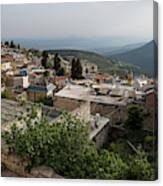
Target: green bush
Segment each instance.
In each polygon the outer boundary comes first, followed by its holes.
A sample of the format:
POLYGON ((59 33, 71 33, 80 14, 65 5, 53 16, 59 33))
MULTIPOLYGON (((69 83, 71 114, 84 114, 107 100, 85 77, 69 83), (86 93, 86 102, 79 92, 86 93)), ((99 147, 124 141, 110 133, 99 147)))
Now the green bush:
POLYGON ((125 126, 129 129, 134 130, 132 129, 136 130, 139 130, 143 128, 144 120, 144 110, 141 106, 137 105, 130 105, 128 108, 128 117, 125 123, 125 126))
POLYGON ((50 96, 46 97, 44 97, 39 99, 39 100, 36 102, 41 103, 48 106, 53 106, 53 98, 50 96))
POLYGON ((1 94, 1 98, 12 99, 14 99, 14 95, 12 91, 9 89, 5 89, 1 94))
POLYGON ((135 180, 155 180, 155 175, 154 170, 152 166, 149 162, 147 158, 147 156, 145 152, 141 150, 138 154, 130 156, 129 161, 129 167, 131 167, 130 170, 129 174, 128 174, 130 179, 135 180))
POLYGON ((35 166, 43 165, 52 167, 57 173, 67 178, 74 178, 109 179, 129 179, 134 177, 137 179, 145 179, 143 178, 151 179, 151 172, 146 171, 148 170, 150 164, 145 159, 139 163, 136 158, 132 163, 128 163, 128 160, 124 161, 117 153, 102 149, 97 150, 94 143, 90 141, 88 137, 89 133, 89 124, 78 118, 69 113, 63 113, 60 118, 57 122, 53 124, 49 124, 46 119, 47 118, 37 119, 33 124, 33 119, 30 117, 25 119, 27 125, 25 130, 17 128, 15 123, 11 128, 11 132, 3 132, 2 135, 3 138, 9 146, 11 150, 16 153, 20 157, 29 159, 30 163, 27 168, 30 169, 35 166), (135 169, 130 173, 130 169, 135 169), (142 166, 146 169, 142 169, 141 165, 142 166), (143 162, 143 165, 140 163, 143 162))

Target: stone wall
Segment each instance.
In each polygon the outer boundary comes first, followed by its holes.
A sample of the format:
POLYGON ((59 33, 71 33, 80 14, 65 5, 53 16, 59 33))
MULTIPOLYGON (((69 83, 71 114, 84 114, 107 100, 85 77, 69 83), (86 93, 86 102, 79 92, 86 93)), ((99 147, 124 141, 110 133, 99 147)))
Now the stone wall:
MULTIPOLYGON (((6 168, 14 173, 19 177, 40 178, 63 178, 60 175, 56 174, 54 170, 52 168, 44 166, 34 167, 29 173, 26 169, 26 165, 27 166, 29 161, 21 158, 14 154, 9 152, 7 145, 2 141, 1 148, 1 162, 6 168)), ((3 170, 1 171, 3 172, 3 170)), ((3 173, 1 174, 3 175, 3 173)))
POLYGON ((118 105, 119 106, 114 105, 110 105, 102 103, 91 102, 91 114, 96 115, 94 114, 98 113, 102 116, 107 117, 110 119, 112 124, 115 124, 116 122, 120 122, 124 121, 127 117, 127 109, 126 111, 127 107, 126 106, 118 105))
POLYGON ((92 140, 95 142, 97 148, 101 148, 104 144, 105 146, 105 143, 107 143, 109 138, 109 134, 108 136, 110 126, 108 122, 102 129, 103 130, 100 130, 98 134, 95 136, 94 136, 92 140))
POLYGON ((66 98, 60 97, 55 97, 54 100, 54 107, 60 109, 66 110, 69 111, 73 111, 79 107, 80 107, 82 103, 85 103, 85 101, 83 101, 75 99, 66 98))
POLYGON ((31 92, 27 91, 27 96, 29 101, 37 101, 41 99, 42 98, 46 97, 46 93, 42 92, 44 93, 40 92, 31 92))
POLYGON ((86 103, 83 103, 71 113, 76 114, 74 115, 78 116, 86 121, 90 121, 90 103, 88 102, 84 102, 86 103))
MULTIPOLYGON (((91 102, 90 105, 90 112, 92 115, 96 115, 94 114, 98 113, 102 116, 107 117, 112 120, 113 124, 117 122, 120 122, 126 119, 127 115, 126 106, 120 105, 110 105, 102 103, 91 102)), ((54 107, 58 108, 59 109, 64 109, 68 111, 73 111, 77 109, 78 108, 80 108, 83 103, 87 103, 84 101, 74 99, 59 97, 55 97, 54 100, 54 107)), ((85 116, 84 117, 85 119, 85 116)))

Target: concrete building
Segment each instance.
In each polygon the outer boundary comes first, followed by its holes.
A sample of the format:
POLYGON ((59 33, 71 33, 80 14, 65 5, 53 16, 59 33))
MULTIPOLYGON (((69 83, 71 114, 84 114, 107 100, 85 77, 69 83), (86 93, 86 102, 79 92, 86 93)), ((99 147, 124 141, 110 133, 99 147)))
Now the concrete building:
POLYGON ((7 87, 17 88, 21 88, 24 89, 28 88, 29 84, 29 78, 28 76, 14 75, 12 76, 7 76, 6 78, 6 82, 5 82, 7 87))
POLYGON ((54 79, 55 84, 57 87, 57 89, 60 89, 64 87, 64 85, 65 87, 68 81, 68 77, 66 76, 55 76, 54 79))
POLYGON ((71 70, 71 66, 69 61, 66 60, 60 56, 59 57, 59 58, 61 62, 61 67, 63 67, 65 71, 66 74, 70 74, 71 70))
POLYGON ((27 92, 27 94, 28 100, 36 102, 35 101, 41 100, 39 99, 49 96, 53 96, 54 91, 56 88, 56 86, 54 84, 50 83, 51 84, 43 85, 35 85, 33 84, 32 86, 32 84, 28 87, 27 92))
POLYGON ((95 64, 90 62, 87 60, 81 60, 82 70, 82 76, 86 78, 90 79, 94 78, 96 73, 98 72, 98 68, 96 64, 95 66, 95 64))
POLYGON ((110 121, 109 119, 105 117, 101 117, 99 114, 97 118, 97 115, 94 116, 92 116, 91 123, 91 131, 89 137, 89 138, 95 142, 97 148, 101 148, 102 146, 108 142, 109 137, 108 132, 109 134, 110 125, 110 121))
POLYGON ((67 85, 67 86, 58 92, 54 94, 54 105, 56 108, 63 109, 70 111, 72 111, 76 108, 81 106, 80 105, 86 102, 90 102, 90 113, 94 115, 98 113, 102 116, 104 116, 108 117, 114 112, 113 122, 118 122, 126 117, 126 107, 128 103, 127 102, 128 98, 121 97, 123 98, 116 97, 112 97, 108 95, 107 96, 101 95, 95 95, 94 91, 89 87, 87 87, 76 85, 67 85))
POLYGON ((150 90, 146 92, 145 103, 145 107, 148 118, 147 116, 145 120, 144 129, 145 129, 149 131, 152 131, 153 132, 158 130, 158 101, 157 94, 156 90, 152 89, 154 90, 150 90))
POLYGON ((72 112, 74 115, 87 122, 90 126, 90 128, 89 139, 94 141, 96 145, 97 148, 101 148, 108 140, 109 137, 108 134, 110 126, 110 120, 106 117, 100 116, 100 114, 98 114, 92 115, 90 111, 91 111, 91 107, 90 102, 83 102, 85 103, 81 103, 79 107, 78 107, 74 110, 72 112))
POLYGON ((143 86, 147 85, 148 84, 148 80, 145 78, 141 79, 143 78, 138 78, 134 80, 133 87, 137 90, 142 90, 143 86))

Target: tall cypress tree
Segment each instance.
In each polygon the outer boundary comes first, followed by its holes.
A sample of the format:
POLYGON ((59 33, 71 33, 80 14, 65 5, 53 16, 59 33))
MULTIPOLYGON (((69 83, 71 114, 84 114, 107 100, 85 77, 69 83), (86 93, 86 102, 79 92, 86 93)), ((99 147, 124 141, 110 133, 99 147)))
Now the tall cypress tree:
POLYGON ((11 41, 10 44, 10 48, 15 48, 15 46, 14 41, 11 41))
POLYGON ((60 70, 61 66, 60 61, 61 61, 59 57, 58 58, 58 53, 56 53, 54 57, 53 69, 54 68, 56 72, 56 73, 60 70))
POLYGON ((71 75, 72 79, 75 79, 76 75, 75 68, 76 70, 76 61, 74 57, 72 60, 71 71, 71 75))
POLYGON ((9 43, 10 42, 6 41, 4 42, 5 46, 9 47, 9 43))
POLYGON ((81 79, 82 77, 82 68, 79 58, 76 60, 74 57, 72 60, 71 75, 71 77, 74 79, 81 79))
POLYGON ((42 54, 42 58, 41 63, 44 68, 48 68, 47 67, 48 53, 45 51, 43 51, 42 54))
POLYGON ((82 68, 79 57, 76 62, 76 71, 77 79, 81 79, 82 77, 82 68))

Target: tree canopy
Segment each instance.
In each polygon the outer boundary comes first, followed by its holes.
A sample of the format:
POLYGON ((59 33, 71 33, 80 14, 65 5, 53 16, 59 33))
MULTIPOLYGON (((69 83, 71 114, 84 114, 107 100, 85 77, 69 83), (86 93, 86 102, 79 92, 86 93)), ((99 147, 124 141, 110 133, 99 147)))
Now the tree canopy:
POLYGON ((54 61, 53 66, 56 72, 58 72, 61 67, 60 61, 61 61, 58 55, 58 53, 56 53, 54 57, 54 61))
POLYGON ((44 68, 47 68, 48 55, 47 51, 43 51, 42 54, 42 56, 41 63, 44 68))
POLYGON ((15 48, 16 47, 13 40, 12 42, 11 40, 10 44, 10 48, 15 48))
POLYGON ((23 158, 27 158, 31 161, 28 167, 29 171, 31 167, 40 165, 44 165, 52 167, 57 173, 67 178, 74 178, 109 179, 131 179, 133 178, 138 179, 153 180, 153 170, 150 164, 147 159, 137 159, 141 161, 137 161, 133 155, 130 160, 125 160, 121 158, 119 154, 114 152, 102 149, 96 149, 94 142, 90 141, 88 137, 90 130, 89 125, 90 124, 75 116, 70 113, 63 113, 60 118, 53 124, 49 124, 47 118, 36 119, 34 123, 32 119, 37 117, 37 115, 34 111, 34 109, 31 110, 32 117, 24 118, 26 122, 26 130, 21 129, 17 128, 15 123, 11 128, 11 131, 2 133, 2 137, 10 147, 11 151, 13 151, 19 156, 23 158))
POLYGON ((74 79, 82 79, 83 78, 82 75, 82 68, 81 63, 79 58, 75 59, 74 57, 72 60, 71 73, 71 77, 74 79))
POLYGON ((136 130, 134 129, 138 129, 138 130, 143 128, 144 118, 144 112, 143 108, 139 105, 130 105, 128 108, 128 117, 125 124, 127 128, 132 130, 132 129, 136 130))

